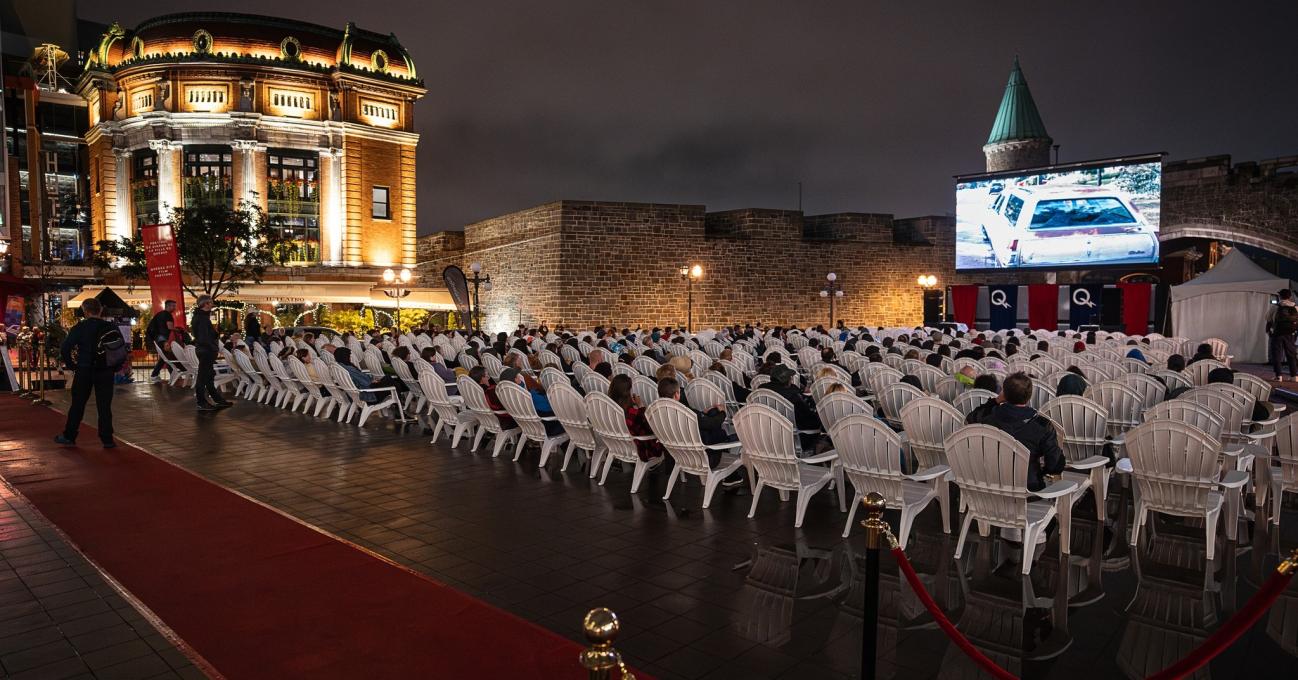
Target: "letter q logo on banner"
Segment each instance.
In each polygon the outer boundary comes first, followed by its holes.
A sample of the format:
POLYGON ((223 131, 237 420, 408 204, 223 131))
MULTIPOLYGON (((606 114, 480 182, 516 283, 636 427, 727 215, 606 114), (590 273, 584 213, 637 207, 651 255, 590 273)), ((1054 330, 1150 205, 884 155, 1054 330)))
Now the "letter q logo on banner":
POLYGON ((1073 304, 1079 306, 1092 307, 1092 308, 1096 306, 1091 297, 1089 289, 1083 288, 1076 288, 1072 294, 1072 300, 1073 304))
POLYGON ((1010 308, 1007 297, 1006 291, 1002 289, 993 289, 990 294, 990 303, 994 306, 1005 308, 1010 308))

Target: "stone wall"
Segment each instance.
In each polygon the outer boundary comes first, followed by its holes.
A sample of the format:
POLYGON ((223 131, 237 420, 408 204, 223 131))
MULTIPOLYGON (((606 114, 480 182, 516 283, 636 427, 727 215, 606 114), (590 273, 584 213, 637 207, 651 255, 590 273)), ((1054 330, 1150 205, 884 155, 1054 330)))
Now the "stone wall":
POLYGON ((1298 155, 1258 162, 1243 162, 1232 165, 1230 156, 1224 155, 1165 164, 1164 168, 1163 209, 1159 239, 1166 241, 1176 238, 1208 238, 1252 245, 1298 261, 1298 155))
POLYGON ((818 295, 828 272, 835 271, 846 295, 837 301, 835 315, 851 324, 916 324, 922 319, 922 293, 914 281, 918 274, 935 274, 942 285, 964 281, 954 275, 953 218, 938 216, 898 220, 889 215, 854 213, 806 216, 796 211, 749 209, 710 213, 695 205, 559 201, 471 225, 459 236, 449 231, 419 239, 419 274, 427 285, 439 285, 442 267, 480 261, 492 278, 493 291, 480 295, 488 330, 506 330, 518 323, 652 325, 685 323, 689 290, 679 271, 685 265, 703 266, 704 277, 693 284, 693 314, 696 327, 759 320, 769 324, 811 324, 829 322, 828 301, 818 295))

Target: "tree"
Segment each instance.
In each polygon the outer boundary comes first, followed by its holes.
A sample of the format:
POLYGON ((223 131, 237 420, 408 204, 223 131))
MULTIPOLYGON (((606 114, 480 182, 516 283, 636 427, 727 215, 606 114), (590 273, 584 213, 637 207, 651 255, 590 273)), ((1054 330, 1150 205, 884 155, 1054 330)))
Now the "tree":
MULTIPOLYGON (((237 293, 242 282, 250 281, 260 283, 269 267, 285 263, 288 255, 288 247, 259 206, 245 202, 235 209, 222 204, 204 204, 172 210, 171 219, 185 290, 196 297, 205 293, 218 300, 224 295, 237 293)), ((103 267, 115 266, 128 281, 146 278, 147 272, 142 237, 121 237, 115 241, 100 241, 97 245, 96 263, 103 267)))

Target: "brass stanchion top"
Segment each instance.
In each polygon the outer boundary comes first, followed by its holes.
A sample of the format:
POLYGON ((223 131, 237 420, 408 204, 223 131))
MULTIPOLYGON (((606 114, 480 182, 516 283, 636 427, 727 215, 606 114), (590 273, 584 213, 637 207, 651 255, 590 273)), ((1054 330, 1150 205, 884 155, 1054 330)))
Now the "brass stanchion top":
POLYGON ((869 492, 861 501, 868 517, 860 523, 867 529, 867 545, 871 548, 880 548, 879 537, 885 538, 889 549, 897 547, 898 543, 883 516, 886 505, 884 497, 876 492, 869 492))
POLYGON ((620 624, 616 615, 610 609, 600 607, 590 610, 583 619, 583 627, 585 635, 591 646, 580 654, 579 661, 583 667, 592 673, 612 671, 620 666, 620 655, 611 646, 620 631, 620 624))
POLYGON ((1289 575, 1298 572, 1298 547, 1291 552, 1289 557, 1281 562, 1277 567, 1277 571, 1282 574, 1289 575))
POLYGON ((886 507, 886 503, 884 497, 880 494, 876 492, 869 492, 863 499, 862 503, 870 518, 877 516, 882 514, 886 507))

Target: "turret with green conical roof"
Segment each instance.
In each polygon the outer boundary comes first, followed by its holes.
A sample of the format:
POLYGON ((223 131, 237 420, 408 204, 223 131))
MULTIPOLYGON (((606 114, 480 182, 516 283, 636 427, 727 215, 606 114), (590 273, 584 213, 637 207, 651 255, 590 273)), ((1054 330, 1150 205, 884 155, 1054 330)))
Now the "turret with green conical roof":
POLYGON ((1049 165, 1052 140, 1047 131, 1032 96, 1017 57, 1014 61, 1006 88, 988 139, 983 148, 986 160, 986 171, 993 172, 1049 165))

